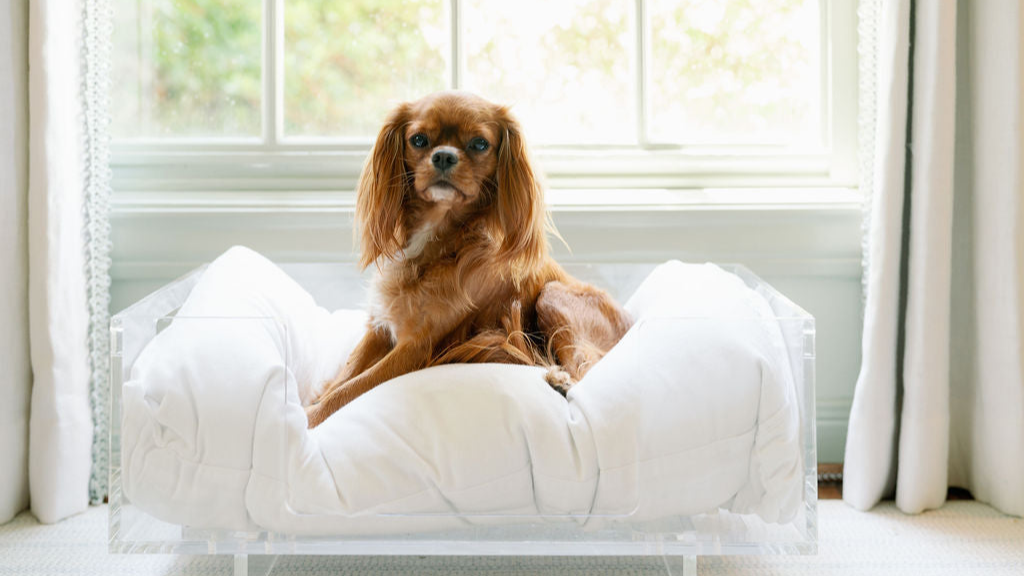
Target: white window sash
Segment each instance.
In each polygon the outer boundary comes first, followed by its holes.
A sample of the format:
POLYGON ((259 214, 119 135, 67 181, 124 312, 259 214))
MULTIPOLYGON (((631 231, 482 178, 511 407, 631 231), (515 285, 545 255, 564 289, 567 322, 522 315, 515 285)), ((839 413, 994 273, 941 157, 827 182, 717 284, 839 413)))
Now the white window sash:
MULTIPOLYGON (((820 0, 821 27, 821 112, 822 148, 797 150, 781 146, 693 146, 651 141, 648 135, 650 39, 646 0, 634 0, 636 49, 633 82, 637 144, 632 146, 588 145, 554 145, 535 147, 535 156, 552 186, 571 188, 816 187, 855 187, 857 174, 857 3, 840 0, 820 0)), ((284 135, 284 0, 263 0, 262 93, 262 134, 255 138, 140 138, 116 140, 111 147, 116 191, 228 189, 232 190, 329 190, 351 193, 372 139, 351 137, 314 138, 284 135)), ((451 57, 448 85, 460 89, 465 77, 465 58, 460 31, 462 0, 448 0, 447 8, 451 26, 451 57)))

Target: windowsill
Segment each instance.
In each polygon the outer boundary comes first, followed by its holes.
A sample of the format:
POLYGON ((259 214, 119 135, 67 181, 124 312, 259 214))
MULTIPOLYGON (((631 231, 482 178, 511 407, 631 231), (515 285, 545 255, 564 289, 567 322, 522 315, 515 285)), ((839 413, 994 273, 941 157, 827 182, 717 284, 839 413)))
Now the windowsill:
POLYGON ((862 195, 854 188, 707 188, 702 189, 575 190, 552 190, 548 195, 549 204, 553 210, 673 210, 819 208, 861 208, 862 195))
MULTIPOLYGON (((554 189, 547 192, 548 205, 553 212, 605 212, 775 210, 861 210, 863 198, 856 188, 833 187, 829 188, 731 188, 697 189, 554 189)), ((164 212, 322 212, 345 213, 354 211, 355 197, 354 192, 332 191, 213 191, 171 192, 153 191, 149 192, 122 192, 113 194, 112 203, 114 212, 120 214, 164 212)))

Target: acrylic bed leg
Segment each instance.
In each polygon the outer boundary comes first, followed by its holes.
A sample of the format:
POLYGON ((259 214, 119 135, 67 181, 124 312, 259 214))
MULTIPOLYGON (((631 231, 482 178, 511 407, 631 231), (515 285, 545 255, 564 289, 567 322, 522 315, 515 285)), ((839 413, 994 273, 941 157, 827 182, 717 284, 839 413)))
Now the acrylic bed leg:
POLYGON ((666 573, 673 576, 677 575, 686 576, 697 576, 697 557, 694 555, 688 555, 686 556, 662 556, 666 573))
POLYGON ((279 556, 262 555, 252 556, 244 554, 237 554, 233 556, 234 565, 233 576, 270 576, 279 556))

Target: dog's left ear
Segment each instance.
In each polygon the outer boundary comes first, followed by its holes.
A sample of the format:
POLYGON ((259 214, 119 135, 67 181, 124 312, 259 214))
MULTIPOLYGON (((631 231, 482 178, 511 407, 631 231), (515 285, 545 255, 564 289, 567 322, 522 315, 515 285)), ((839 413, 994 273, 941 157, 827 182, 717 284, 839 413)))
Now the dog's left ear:
POLYGON ((492 224, 502 236, 501 255, 509 259, 512 264, 513 273, 533 269, 546 258, 548 249, 546 231, 551 226, 548 219, 542 187, 531 165, 527 148, 519 125, 506 108, 499 108, 498 123, 501 140, 497 152, 497 168, 495 177, 497 188, 497 209, 492 224))

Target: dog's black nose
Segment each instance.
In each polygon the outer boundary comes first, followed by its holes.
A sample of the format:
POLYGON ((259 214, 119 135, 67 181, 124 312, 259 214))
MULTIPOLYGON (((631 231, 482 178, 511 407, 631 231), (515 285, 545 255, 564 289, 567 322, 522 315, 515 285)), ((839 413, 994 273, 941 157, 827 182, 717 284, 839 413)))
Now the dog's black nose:
POLYGON ((432 163, 438 171, 444 172, 452 168, 458 163, 458 159, 457 155, 449 151, 439 150, 434 152, 431 158, 432 163))

